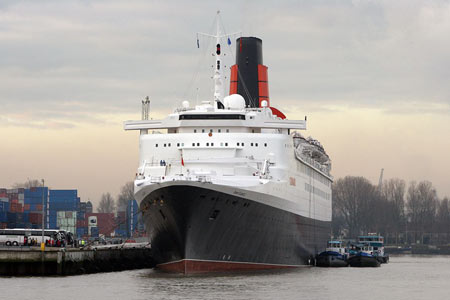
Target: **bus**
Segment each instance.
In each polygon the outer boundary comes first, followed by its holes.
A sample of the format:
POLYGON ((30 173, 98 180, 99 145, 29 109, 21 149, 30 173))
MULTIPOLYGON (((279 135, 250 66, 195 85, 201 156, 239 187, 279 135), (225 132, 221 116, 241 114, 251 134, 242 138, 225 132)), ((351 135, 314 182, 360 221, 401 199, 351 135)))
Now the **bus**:
MULTIPOLYGON (((42 229, 33 229, 15 228, 13 229, 0 229, 0 245, 11 246, 25 246, 30 245, 30 241, 35 241, 35 244, 38 245, 42 242, 42 229)), ((65 242, 62 244, 71 244, 73 240, 73 235, 69 232, 64 231, 66 230, 50 229, 44 229, 44 242, 47 244, 52 244, 51 241, 55 241, 65 242)))

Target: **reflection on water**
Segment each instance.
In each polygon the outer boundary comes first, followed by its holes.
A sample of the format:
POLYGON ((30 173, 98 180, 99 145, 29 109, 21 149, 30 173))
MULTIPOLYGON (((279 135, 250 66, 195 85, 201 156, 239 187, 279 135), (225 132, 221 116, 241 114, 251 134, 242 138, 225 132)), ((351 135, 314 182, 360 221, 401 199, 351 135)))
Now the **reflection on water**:
POLYGON ((1 299, 117 299, 314 299, 396 299, 449 299, 450 291, 450 256, 392 256, 389 264, 383 265, 379 268, 341 268, 333 269, 304 267, 306 268, 277 271, 272 270, 260 272, 199 275, 183 275, 163 273, 155 270, 141 270, 63 277, 42 277, 0 278, 0 291, 1 299))

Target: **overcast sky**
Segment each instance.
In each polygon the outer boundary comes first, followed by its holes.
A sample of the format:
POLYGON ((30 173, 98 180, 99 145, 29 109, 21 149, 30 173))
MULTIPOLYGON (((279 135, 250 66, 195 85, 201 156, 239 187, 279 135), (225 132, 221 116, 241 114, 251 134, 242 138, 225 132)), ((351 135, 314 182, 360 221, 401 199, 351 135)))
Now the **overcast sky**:
MULTIPOLYGON (((381 167, 385 169, 385 179, 399 177, 408 181, 431 180, 441 196, 450 195, 450 7, 449 0, 423 1, 333 1, 329 0, 301 1, 59 1, 9 1, 1 0, 0 9, 0 187, 31 178, 44 178, 52 188, 78 188, 83 199, 98 202, 101 193, 108 191, 117 194, 122 184, 133 179, 137 167, 138 153, 138 136, 136 132, 123 132, 121 121, 140 118, 140 100, 147 95, 152 99, 151 113, 154 118, 162 117, 184 100, 208 99, 212 95, 211 58, 207 39, 200 39, 200 50, 196 44, 196 32, 211 32, 217 9, 221 11, 221 17, 227 33, 242 31, 243 36, 257 36, 263 40, 264 62, 269 68, 269 84, 271 104, 285 112, 290 119, 303 119, 306 114, 309 122, 306 134, 320 139, 333 161, 333 175, 337 178, 347 175, 362 175, 377 183, 381 167)), ((234 54, 228 51, 226 65, 231 65, 234 54)))

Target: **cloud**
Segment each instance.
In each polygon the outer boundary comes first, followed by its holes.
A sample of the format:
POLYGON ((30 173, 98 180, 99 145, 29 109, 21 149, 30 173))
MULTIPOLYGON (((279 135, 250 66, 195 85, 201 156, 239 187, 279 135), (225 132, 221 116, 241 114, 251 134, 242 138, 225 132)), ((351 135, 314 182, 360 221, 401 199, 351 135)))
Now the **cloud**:
MULTIPOLYGON (((166 113, 183 100, 207 99, 212 96, 211 61, 207 60, 197 66, 198 57, 211 57, 202 54, 208 41, 202 39, 200 51, 195 46, 195 32, 208 31, 216 9, 220 6, 224 23, 228 31, 243 30, 244 35, 262 36, 264 43, 264 63, 269 66, 269 81, 272 103, 280 108, 301 105, 316 111, 344 105, 378 107, 399 103, 396 112, 410 113, 410 107, 401 108, 402 102, 420 103, 420 108, 430 103, 450 103, 450 53, 450 6, 449 1, 431 1, 324 1, 238 2, 185 3, 174 1, 160 3, 144 1, 123 2, 116 1, 8 1, 0 7, 2 22, 0 26, 0 101, 3 115, 29 114, 45 125, 45 112, 52 116, 53 121, 98 122, 97 114, 139 112, 139 101, 148 94, 152 100, 152 110, 166 113), (65 114, 67 109, 76 112, 70 115, 65 114)), ((229 52, 227 66, 232 64, 234 54, 229 52)))

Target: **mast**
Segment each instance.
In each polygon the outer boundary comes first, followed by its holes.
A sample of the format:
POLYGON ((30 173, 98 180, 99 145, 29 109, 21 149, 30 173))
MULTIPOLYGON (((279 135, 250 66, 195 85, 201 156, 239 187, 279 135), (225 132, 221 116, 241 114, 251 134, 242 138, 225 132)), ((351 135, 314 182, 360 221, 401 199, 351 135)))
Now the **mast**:
MULTIPOLYGON (((215 38, 216 46, 215 53, 212 54, 215 56, 214 73, 213 77, 214 85, 214 102, 216 102, 216 108, 224 108, 222 103, 224 96, 224 75, 222 61, 221 59, 222 55, 222 48, 221 42, 223 38, 227 38, 227 41, 230 46, 231 43, 229 37, 235 35, 239 34, 242 32, 237 32, 230 34, 222 33, 220 22, 220 10, 218 10, 215 21, 216 23, 216 34, 214 35, 198 32, 197 34, 212 38, 215 38)), ((198 38, 197 41, 198 44, 198 38)))
POLYGON ((219 21, 219 17, 220 11, 217 11, 216 26, 216 35, 214 36, 216 39, 215 65, 214 66, 215 69, 214 74, 214 100, 217 102, 222 102, 224 94, 223 77, 222 67, 221 62, 221 44, 220 44, 222 36, 221 35, 219 21))

